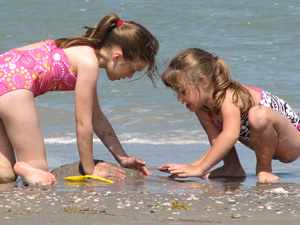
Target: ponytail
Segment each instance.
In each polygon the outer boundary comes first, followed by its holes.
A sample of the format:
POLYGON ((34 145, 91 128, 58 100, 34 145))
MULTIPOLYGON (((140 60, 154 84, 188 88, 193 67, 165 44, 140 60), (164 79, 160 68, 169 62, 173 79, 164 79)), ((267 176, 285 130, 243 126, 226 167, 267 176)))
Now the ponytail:
POLYGON ((105 16, 98 24, 97 26, 93 27, 84 26, 83 28, 87 30, 85 34, 86 35, 80 35, 74 36, 67 38, 62 38, 55 40, 57 47, 62 48, 67 48, 75 46, 80 46, 84 45, 89 46, 95 49, 99 49, 102 47, 104 40, 107 35, 115 26, 114 26, 120 19, 117 15, 113 14, 108 14, 110 15, 105 16))
POLYGON ((179 88, 183 86, 177 76, 184 76, 186 81, 191 83, 198 84, 205 79, 209 79, 213 86, 213 92, 212 97, 213 101, 212 106, 212 113, 207 108, 208 113, 219 114, 226 95, 226 90, 233 90, 233 95, 232 100, 234 104, 238 105, 239 98, 243 102, 241 112, 243 113, 248 111, 254 104, 254 100, 248 90, 238 82, 232 80, 230 69, 224 60, 214 54, 209 53, 201 49, 195 48, 191 48, 179 52, 171 61, 168 68, 162 76, 162 80, 167 87, 175 88, 179 88))
POLYGON ((125 60, 130 61, 140 60, 149 64, 146 72, 148 76, 154 84, 155 77, 158 75, 155 59, 155 57, 159 49, 159 44, 155 37, 144 27, 141 25, 132 21, 123 21, 115 14, 111 13, 102 19, 97 26, 93 27, 83 26, 87 30, 84 35, 80 35, 64 38, 56 39, 55 42, 58 48, 67 48, 75 46, 89 46, 97 50, 99 50, 104 47, 120 46, 125 60))
POLYGON ((216 62, 215 71, 212 76, 212 80, 214 84, 213 93, 213 103, 212 107, 213 111, 215 114, 219 114, 222 105, 226 95, 226 91, 229 89, 233 91, 232 101, 236 106, 240 97, 242 104, 243 102, 241 112, 244 113, 248 111, 253 105, 254 107, 254 101, 251 95, 247 89, 238 82, 233 80, 232 81, 230 69, 224 60, 216 56, 215 57, 216 62))

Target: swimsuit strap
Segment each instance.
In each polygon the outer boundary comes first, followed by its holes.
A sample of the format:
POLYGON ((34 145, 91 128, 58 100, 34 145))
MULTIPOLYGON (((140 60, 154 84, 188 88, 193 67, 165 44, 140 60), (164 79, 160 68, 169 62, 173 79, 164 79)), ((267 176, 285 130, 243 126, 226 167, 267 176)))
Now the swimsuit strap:
POLYGON ((258 91, 260 94, 261 98, 260 101, 263 97, 263 94, 262 89, 255 87, 243 85, 244 87, 249 88, 253 90, 258 91))

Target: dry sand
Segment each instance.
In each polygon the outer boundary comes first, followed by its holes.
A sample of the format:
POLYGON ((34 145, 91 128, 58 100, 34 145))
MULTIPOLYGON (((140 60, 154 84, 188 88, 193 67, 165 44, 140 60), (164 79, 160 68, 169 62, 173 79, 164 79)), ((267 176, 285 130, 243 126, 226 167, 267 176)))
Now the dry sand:
POLYGON ((120 225, 133 224, 242 224, 300 224, 300 208, 299 204, 300 196, 300 186, 296 184, 279 183, 270 185, 260 185, 244 188, 239 188, 239 182, 225 182, 215 181, 207 183, 201 182, 185 182, 156 177, 150 180, 139 175, 134 171, 126 169, 127 181, 110 185, 93 181, 81 183, 74 182, 64 183, 63 176, 80 174, 80 166, 79 161, 56 169, 52 172, 58 177, 59 187, 24 187, 17 182, 8 184, 0 184, 0 224, 103 224, 116 224, 120 225), (132 181, 136 184, 144 182, 156 182, 157 190, 153 192, 143 188, 129 188, 132 181))

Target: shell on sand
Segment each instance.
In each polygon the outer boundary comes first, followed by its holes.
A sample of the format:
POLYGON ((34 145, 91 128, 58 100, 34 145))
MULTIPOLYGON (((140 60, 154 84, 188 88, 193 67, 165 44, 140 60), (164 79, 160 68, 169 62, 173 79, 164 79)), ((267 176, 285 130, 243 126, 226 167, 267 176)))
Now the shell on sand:
MULTIPOLYGON (((62 178, 68 176, 84 175, 83 169, 80 161, 77 161, 72 163, 64 165, 51 171, 57 178, 62 178)), ((125 171, 126 175, 127 178, 132 177, 136 178, 143 177, 136 171, 131 169, 123 168, 121 168, 125 171)), ((100 162, 104 162, 103 160, 99 160, 95 159, 94 161, 95 165, 100 162)), ((107 162, 109 164, 120 168, 119 166, 113 163, 107 162)))

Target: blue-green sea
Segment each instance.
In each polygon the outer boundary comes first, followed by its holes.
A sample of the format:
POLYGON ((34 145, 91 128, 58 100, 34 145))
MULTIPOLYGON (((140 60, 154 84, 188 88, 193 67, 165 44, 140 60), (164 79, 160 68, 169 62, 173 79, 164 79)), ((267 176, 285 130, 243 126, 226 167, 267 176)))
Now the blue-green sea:
MULTIPOLYGON (((111 12, 118 14, 124 20, 132 20, 146 26, 160 42, 160 49, 157 59, 161 73, 171 58, 180 50, 191 47, 198 47, 215 53, 229 64, 235 80, 250 86, 257 86, 283 98, 292 106, 298 115, 300 115, 300 38, 299 34, 300 22, 300 1, 294 0, 263 1, 237 0, 186 0, 137 0, 133 1, 75 0, 64 1, 54 0, 28 0, 24 1, 8 0, 0 0, 0 52, 46 39, 54 39, 84 33, 83 26, 95 26, 101 18, 111 12)), ((133 82, 112 82, 108 80, 104 71, 100 71, 100 77, 98 85, 98 92, 101 108, 108 118, 128 154, 137 156, 145 160, 155 176, 167 176, 156 170, 157 166, 168 162, 189 163, 200 157, 209 146, 206 134, 194 114, 190 112, 178 101, 172 91, 159 82, 157 87, 153 87, 150 80, 145 76, 133 82)), ((73 162, 79 159, 77 151, 74 112, 74 92, 52 92, 36 98, 36 103, 38 108, 47 150, 48 162, 51 170, 61 165, 73 162)), ((240 184, 244 186, 256 185, 255 167, 256 161, 254 153, 241 145, 237 144, 239 156, 247 174, 247 179, 240 184)), ((279 174, 281 181, 300 183, 300 158, 296 162, 289 164, 274 162, 274 172, 279 174)), ((95 136, 95 158, 116 162, 110 154, 95 136)), ((136 74, 136 78, 143 74, 136 74)))

